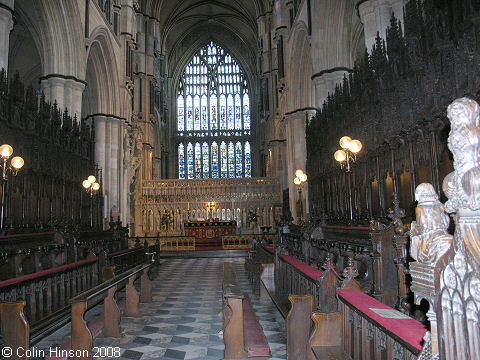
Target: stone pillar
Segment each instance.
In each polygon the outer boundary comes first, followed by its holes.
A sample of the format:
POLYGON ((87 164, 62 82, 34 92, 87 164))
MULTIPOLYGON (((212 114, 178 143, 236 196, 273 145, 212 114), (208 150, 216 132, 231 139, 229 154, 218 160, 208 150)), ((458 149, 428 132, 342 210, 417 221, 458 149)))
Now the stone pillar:
POLYGON ((110 159, 111 159, 109 172, 110 176, 110 199, 109 203, 108 216, 110 216, 110 211, 114 206, 120 211, 119 195, 120 191, 119 180, 120 155, 119 151, 120 133, 119 120, 115 119, 111 119, 111 123, 110 130, 111 131, 110 140, 111 144, 110 149, 110 159))
POLYGON ((9 39, 10 33, 13 28, 13 20, 14 0, 0 0, 0 71, 3 67, 7 73, 8 69, 8 63, 9 43, 9 39))
POLYGON ((77 116, 77 120, 80 121, 81 117, 82 96, 86 83, 82 81, 52 74, 45 76, 41 79, 41 88, 45 96, 46 101, 53 103, 56 102, 59 110, 63 111, 66 107, 72 117, 77 116))
MULTIPOLYGON (((290 209, 295 222, 299 218, 296 205, 299 198, 298 190, 296 185, 293 182, 296 170, 300 169, 306 172, 306 147, 305 130, 306 112, 302 111, 299 111, 285 116, 285 119, 287 135, 287 170, 290 205, 290 209)), ((308 199, 308 181, 302 189, 303 209, 303 218, 305 221, 309 212, 308 199)))
POLYGON ((403 9, 407 1, 408 0, 368 0, 361 3, 358 7, 360 18, 364 26, 365 41, 368 52, 371 52, 377 33, 377 31, 384 40, 386 37, 386 30, 390 24, 391 15, 394 13, 397 19, 401 20, 403 26, 403 9))
POLYGON ((327 99, 328 93, 334 93, 336 84, 342 83, 345 75, 348 74, 345 70, 336 70, 322 73, 319 75, 314 77, 313 80, 315 86, 316 94, 316 108, 322 108, 324 101, 327 99))

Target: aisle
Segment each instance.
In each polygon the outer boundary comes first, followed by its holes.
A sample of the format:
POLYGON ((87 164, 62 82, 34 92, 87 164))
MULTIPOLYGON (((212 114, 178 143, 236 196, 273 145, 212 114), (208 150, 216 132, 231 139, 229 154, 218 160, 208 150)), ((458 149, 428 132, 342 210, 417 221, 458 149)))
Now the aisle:
MULTIPOLYGON (((272 359, 285 359, 285 340, 283 320, 271 301, 261 303, 251 292, 249 283, 246 278, 242 259, 200 258, 202 259, 170 259, 162 261, 160 269, 153 277, 153 304, 141 304, 141 313, 148 313, 152 315, 139 318, 123 318, 121 325, 126 338, 113 341, 112 346, 121 346, 123 359, 222 359, 224 347, 222 338, 218 334, 222 327, 221 309, 222 263, 228 261, 237 263, 236 269, 244 291, 248 291, 251 295, 257 315, 264 329, 272 350, 272 359), (277 322, 277 316, 282 323, 277 322)), ((108 339, 98 339, 102 343, 108 339)))
MULTIPOLYGON (((249 292, 255 311, 263 328, 272 352, 271 360, 286 359, 285 322, 271 301, 261 301, 253 294, 244 270, 244 258, 193 258, 191 259, 163 259, 161 266, 156 268, 151 275, 153 286, 153 303, 140 305, 140 313, 145 315, 137 318, 129 317, 122 317, 121 326, 124 337, 120 339, 106 338, 97 338, 93 345, 99 347, 119 347, 121 356, 115 359, 145 360, 150 359, 191 359, 214 360, 222 359, 224 349, 223 340, 218 334, 222 329, 221 305, 222 285, 222 262, 227 261, 236 263, 236 271, 243 290, 249 292)), ((70 333, 70 326, 67 325, 37 346, 41 348, 46 348, 63 342, 70 333)), ((91 311, 99 314, 101 307, 97 307, 91 311)), ((92 314, 88 314, 87 319, 92 318, 92 314)))

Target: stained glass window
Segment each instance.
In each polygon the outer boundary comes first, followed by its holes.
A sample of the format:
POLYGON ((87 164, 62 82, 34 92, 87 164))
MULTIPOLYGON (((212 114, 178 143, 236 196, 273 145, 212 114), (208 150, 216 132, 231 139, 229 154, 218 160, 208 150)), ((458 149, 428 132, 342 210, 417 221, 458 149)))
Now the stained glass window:
POLYGON ((239 142, 237 142, 235 146, 235 155, 236 173, 236 177, 242 177, 243 173, 243 159, 242 144, 239 142))
POLYGON ((230 142, 228 146, 228 173, 230 178, 234 178, 235 176, 235 161, 234 146, 232 142, 230 142))
POLYGON ((249 97, 248 92, 246 92, 243 97, 243 127, 245 130, 249 130, 250 128, 250 114, 249 97))
POLYGON ((178 146, 178 151, 179 171, 179 179, 185 179, 185 158, 184 147, 183 143, 180 143, 178 146))
POLYGON ((178 131, 184 131, 185 118, 184 113, 184 97, 181 95, 180 94, 177 100, 177 117, 178 131))
POLYGON ((208 130, 208 113, 207 108, 208 104, 207 103, 207 99, 206 95, 203 95, 201 99, 201 129, 204 130, 208 130))
POLYGON ((228 177, 227 162, 227 148, 225 142, 222 142, 220 146, 221 160, 221 177, 224 178, 228 177))
POLYGON ((194 158, 193 147, 192 143, 188 143, 187 147, 187 151, 188 179, 192 179, 195 178, 194 173, 194 158))
POLYGON ((251 156, 250 143, 247 141, 245 144, 245 177, 251 177, 251 156))
POLYGON ((250 101, 247 78, 233 56, 226 52, 222 47, 210 42, 199 50, 191 59, 180 78, 178 86, 176 118, 178 146, 178 178, 204 178, 251 177, 251 150, 250 145, 251 125, 250 101))
POLYGON ((203 178, 210 178, 209 171, 209 146, 207 142, 204 142, 202 146, 203 164, 203 178))
POLYGON ((241 95, 237 94, 235 96, 235 129, 237 130, 241 130, 242 128, 241 109, 241 103, 240 96, 241 95))
POLYGON ((186 103, 187 119, 187 123, 186 130, 189 131, 193 130, 193 107, 192 98, 189 94, 186 99, 186 103))
POLYGON ((216 142, 214 141, 211 146, 212 162, 211 160, 212 174, 212 178, 218 178, 219 176, 218 156, 218 146, 216 142))
POLYGON ((202 178, 202 167, 201 150, 200 143, 197 142, 195 145, 195 178, 200 179, 198 178, 202 178))
POLYGON ((200 99, 198 95, 194 97, 194 130, 200 130, 200 99))
POLYGON ((210 129, 213 130, 217 130, 218 128, 217 108, 217 98, 216 94, 212 94, 210 98, 210 129))
POLYGON ((224 94, 223 93, 220 97, 220 128, 221 130, 225 130, 227 128, 226 125, 226 99, 224 94))

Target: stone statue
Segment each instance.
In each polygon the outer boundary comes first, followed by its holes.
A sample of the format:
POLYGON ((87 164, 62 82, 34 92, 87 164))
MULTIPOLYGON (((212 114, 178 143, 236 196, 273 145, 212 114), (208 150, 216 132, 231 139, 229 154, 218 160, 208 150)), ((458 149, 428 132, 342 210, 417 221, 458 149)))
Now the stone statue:
POLYGON ((419 262, 431 265, 434 265, 438 260, 450 247, 452 242, 453 236, 447 233, 450 220, 449 216, 446 212, 444 205, 438 200, 438 196, 433 186, 429 183, 423 183, 417 186, 415 193, 415 198, 418 202, 416 209, 416 221, 412 222, 410 231, 411 239, 410 253, 413 258, 419 262))

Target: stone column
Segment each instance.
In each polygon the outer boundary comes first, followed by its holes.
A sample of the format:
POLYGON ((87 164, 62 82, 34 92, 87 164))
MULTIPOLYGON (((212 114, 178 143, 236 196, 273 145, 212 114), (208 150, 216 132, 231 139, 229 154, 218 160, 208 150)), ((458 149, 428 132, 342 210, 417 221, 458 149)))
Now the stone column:
POLYGON ((361 3, 358 7, 360 18, 364 26, 365 41, 368 52, 371 52, 377 33, 377 31, 384 40, 386 37, 386 30, 390 24, 391 15, 394 13, 396 18, 400 20, 403 25, 403 9, 407 1, 408 0, 368 0, 361 3))
POLYGON ((329 71, 320 72, 319 75, 314 77, 313 81, 315 85, 316 95, 316 104, 317 108, 322 108, 324 101, 327 99, 328 93, 334 93, 336 84, 342 83, 345 75, 348 74, 346 70, 331 70, 333 71, 327 70, 329 71))
POLYGON ((10 32, 13 28, 13 20, 14 0, 0 0, 0 71, 3 67, 8 72, 8 62, 9 44, 9 40, 10 32))
POLYGON ((115 206, 118 212, 120 210, 119 195, 120 190, 119 177, 120 158, 119 147, 120 135, 119 120, 115 119, 111 119, 110 124, 111 122, 110 131, 111 131, 110 140, 111 144, 110 149, 110 157, 111 159, 109 172, 110 176, 110 190, 109 188, 110 196, 108 214, 110 214, 110 210, 115 206))
POLYGON ((80 122, 82 115, 81 111, 82 105, 82 100, 83 92, 85 89, 86 83, 78 82, 80 81, 70 80, 71 84, 70 83, 71 89, 71 98, 69 104, 70 104, 69 109, 70 114, 74 117, 76 115, 78 123, 80 122))
POLYGON ((41 88, 45 96, 46 101, 53 103, 56 102, 59 110, 64 111, 66 107, 73 118, 77 114, 77 120, 80 121, 81 117, 82 96, 86 83, 83 81, 53 74, 45 76, 41 79, 41 88))
MULTIPOLYGON (((302 111, 299 111, 285 116, 287 135, 287 167, 290 208, 294 220, 297 221, 297 211, 296 206, 298 198, 298 191, 297 187, 293 182, 296 170, 300 169, 306 172, 306 147, 305 130, 306 112, 302 111)), ((303 209, 303 218, 306 219, 306 215, 309 211, 308 202, 308 181, 302 189, 303 209)))

